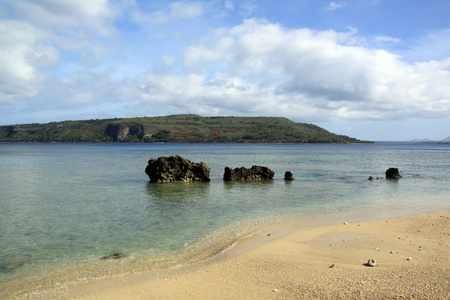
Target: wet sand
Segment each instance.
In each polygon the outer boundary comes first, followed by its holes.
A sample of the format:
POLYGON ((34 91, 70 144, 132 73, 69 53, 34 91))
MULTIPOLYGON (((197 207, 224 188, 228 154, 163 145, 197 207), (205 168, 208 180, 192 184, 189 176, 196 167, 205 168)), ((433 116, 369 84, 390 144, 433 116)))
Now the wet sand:
POLYGON ((241 241, 230 250, 212 259, 190 266, 158 272, 147 272, 91 281, 69 286, 60 286, 29 298, 34 299, 337 299, 363 298, 378 299, 402 298, 433 299, 450 299, 450 210, 424 215, 402 218, 359 223, 344 224, 333 226, 317 227, 304 230, 293 228, 269 230, 247 240, 241 241), (375 259, 377 263, 373 268, 364 265, 370 259, 375 259))

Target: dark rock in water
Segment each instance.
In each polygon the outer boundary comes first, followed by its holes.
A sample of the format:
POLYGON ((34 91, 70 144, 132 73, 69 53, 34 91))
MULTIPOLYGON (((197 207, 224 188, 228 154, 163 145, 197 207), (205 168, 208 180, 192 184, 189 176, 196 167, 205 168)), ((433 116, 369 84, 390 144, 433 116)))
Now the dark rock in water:
POLYGON ((160 157, 157 159, 149 159, 145 172, 149 177, 151 182, 165 183, 168 182, 180 182, 203 181, 210 181, 210 168, 204 162, 196 163, 190 161, 178 155, 167 157, 160 157))
POLYGON ((296 178, 294 178, 292 173, 290 171, 286 171, 284 176, 284 180, 293 180, 296 178))
POLYGON ((105 260, 108 259, 119 259, 124 257, 125 256, 121 253, 115 253, 105 256, 104 255, 101 259, 105 260))
POLYGON ((385 175, 386 173, 386 179, 398 179, 403 177, 399 174, 398 168, 388 168, 390 169, 386 170, 385 175))
POLYGON ((370 176, 369 175, 368 180, 373 180, 373 178, 374 177, 370 176))
POLYGON ((267 167, 261 166, 257 166, 253 165, 250 169, 244 167, 232 169, 229 167, 225 167, 225 170, 223 178, 225 181, 248 180, 255 180, 272 179, 275 173, 267 167))

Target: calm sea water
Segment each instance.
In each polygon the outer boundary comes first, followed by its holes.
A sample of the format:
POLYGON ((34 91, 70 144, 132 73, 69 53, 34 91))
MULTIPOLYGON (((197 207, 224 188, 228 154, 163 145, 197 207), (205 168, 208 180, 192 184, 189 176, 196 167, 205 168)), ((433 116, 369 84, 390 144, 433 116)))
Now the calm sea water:
POLYGON ((410 215, 450 209, 450 145, 377 144, 345 145, 303 144, 34 144, 0 144, 0 299, 74 281, 134 271, 168 267, 205 259, 258 229, 273 225, 314 219, 320 223, 341 222, 338 216, 363 220, 410 215), (211 169, 211 183, 197 183, 150 184, 144 172, 148 159, 177 154, 194 162, 204 161, 211 169), (222 180, 224 167, 249 167, 263 164, 277 173, 273 181, 228 183, 222 180), (398 167, 403 178, 399 180, 367 180, 368 176, 383 177, 388 167, 398 167), (296 179, 290 183, 283 181, 284 171, 291 171, 296 179), (100 259, 114 253, 122 253, 123 259, 100 259))

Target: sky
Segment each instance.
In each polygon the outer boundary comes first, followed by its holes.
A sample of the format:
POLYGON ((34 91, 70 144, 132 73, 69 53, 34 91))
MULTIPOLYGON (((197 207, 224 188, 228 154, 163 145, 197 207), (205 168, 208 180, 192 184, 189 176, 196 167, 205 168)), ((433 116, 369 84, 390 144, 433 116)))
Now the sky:
POLYGON ((335 133, 366 140, 399 140, 423 139, 440 140, 450 135, 450 0, 258 0, 165 1, 119 0, 0 0, 0 125, 53 122, 57 121, 190 114, 205 116, 265 116, 286 117, 296 122, 313 123, 335 133))

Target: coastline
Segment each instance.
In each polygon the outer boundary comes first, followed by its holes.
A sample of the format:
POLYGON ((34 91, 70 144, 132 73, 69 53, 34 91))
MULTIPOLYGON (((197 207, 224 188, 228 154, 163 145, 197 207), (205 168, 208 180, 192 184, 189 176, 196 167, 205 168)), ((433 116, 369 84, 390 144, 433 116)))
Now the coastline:
POLYGON ((29 299, 172 299, 183 297, 183 299, 216 299, 329 298, 422 298, 435 299, 450 298, 450 210, 440 212, 392 219, 334 225, 305 227, 292 226, 265 230, 250 238, 242 240, 226 252, 193 265, 160 271, 151 271, 83 282, 68 286, 60 286, 29 297, 29 299), (376 267, 369 267, 362 265, 372 258, 378 261, 376 267))

